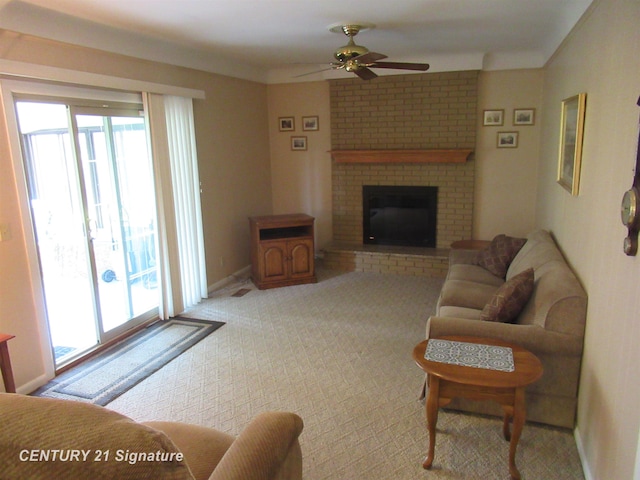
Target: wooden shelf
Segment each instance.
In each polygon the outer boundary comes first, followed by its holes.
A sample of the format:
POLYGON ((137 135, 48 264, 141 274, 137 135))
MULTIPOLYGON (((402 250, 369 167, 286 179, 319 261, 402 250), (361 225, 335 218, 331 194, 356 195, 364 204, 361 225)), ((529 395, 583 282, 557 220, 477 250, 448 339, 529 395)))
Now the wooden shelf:
POLYGON ((428 149, 426 150, 332 150, 331 153, 334 160, 338 163, 462 163, 466 162, 473 149, 428 149))

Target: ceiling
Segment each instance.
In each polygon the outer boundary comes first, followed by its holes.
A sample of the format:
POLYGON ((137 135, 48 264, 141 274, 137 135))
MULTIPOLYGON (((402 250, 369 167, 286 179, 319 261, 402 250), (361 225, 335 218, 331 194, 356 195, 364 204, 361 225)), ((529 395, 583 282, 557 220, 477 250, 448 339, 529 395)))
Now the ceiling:
MULTIPOLYGON (((432 71, 477 69, 492 70, 542 67, 592 2, 588 0, 204 0, 48 0, 0 0, 0 28, 158 61, 269 83, 312 80, 350 76, 347 72, 331 70, 314 75, 299 77, 295 75, 328 67, 334 50, 348 41, 344 35, 330 32, 328 27, 340 23, 370 23, 376 26, 359 34, 355 41, 373 51, 387 54, 389 61, 428 62, 432 71)), ((392 70, 377 73, 407 73, 392 70)))

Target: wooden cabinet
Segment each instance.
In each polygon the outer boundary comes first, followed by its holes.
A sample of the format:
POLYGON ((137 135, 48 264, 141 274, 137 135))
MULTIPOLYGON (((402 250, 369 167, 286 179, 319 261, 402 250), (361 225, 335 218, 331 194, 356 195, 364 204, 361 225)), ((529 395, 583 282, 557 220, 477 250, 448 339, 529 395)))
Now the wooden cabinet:
POLYGON ((259 289, 263 289, 316 282, 314 258, 314 218, 305 214, 290 214, 266 216, 250 217, 252 277, 253 282, 259 289))

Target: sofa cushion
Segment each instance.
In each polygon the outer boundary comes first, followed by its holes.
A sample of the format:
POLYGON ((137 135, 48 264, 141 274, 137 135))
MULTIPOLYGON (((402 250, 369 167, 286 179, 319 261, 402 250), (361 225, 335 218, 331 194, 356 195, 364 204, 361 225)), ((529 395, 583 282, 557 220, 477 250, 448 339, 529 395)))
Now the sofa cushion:
POLYGON ((447 276, 447 281, 452 280, 461 280, 481 284, 495 286, 496 288, 500 286, 504 283, 504 279, 498 277, 479 265, 459 264, 453 264, 455 265, 450 265, 447 276))
POLYGON ((502 285, 483 309, 481 315, 481 319, 486 321, 501 322, 512 322, 522 310, 530 298, 534 285, 534 270, 530 268, 517 275, 502 285))
POLYGON ((482 310, 487 303, 498 289, 498 286, 478 283, 461 280, 447 280, 442 287, 438 303, 438 307, 447 306, 455 306, 482 310))
POLYGON ((452 248, 449 252, 449 265, 463 264, 474 265, 478 266, 478 256, 481 250, 473 250, 452 248))
POLYGON ((548 262, 555 261, 565 262, 565 261, 549 232, 544 230, 536 230, 527 235, 527 239, 526 243, 520 250, 512 261, 508 269, 506 277, 507 280, 516 275, 529 268, 533 268, 537 273, 541 267, 548 262))
POLYGON ((129 479, 194 479, 175 445, 163 433, 138 423, 116 412, 91 404, 73 401, 0 393, 0 412, 11 412, 3 417, 0 432, 0 462, 3 478, 49 479, 54 478, 129 479), (61 456, 54 459, 53 454, 61 456))
POLYGON ((525 325, 538 325, 546 330, 574 336, 581 339, 584 333, 587 305, 587 296, 579 281, 565 262, 557 261, 549 261, 536 270, 536 284, 530 300, 518 317, 518 324, 525 325))
POLYGON ((495 237, 489 246, 478 254, 478 264, 500 278, 504 279, 508 269, 512 261, 526 242, 526 239, 511 237, 501 234, 495 237))
POLYGON ((480 320, 481 310, 472 308, 452 306, 442 306, 438 311, 438 317, 450 317, 467 319, 474 320, 480 320))

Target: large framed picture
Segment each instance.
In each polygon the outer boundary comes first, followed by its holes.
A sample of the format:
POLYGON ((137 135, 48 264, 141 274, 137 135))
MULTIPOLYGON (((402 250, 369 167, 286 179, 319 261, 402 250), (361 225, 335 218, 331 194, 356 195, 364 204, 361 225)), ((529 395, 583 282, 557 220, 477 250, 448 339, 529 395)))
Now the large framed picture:
POLYGON ((580 93, 580 94, 570 97, 562 101, 560 138, 557 181, 563 187, 572 195, 577 196, 579 192, 579 185, 581 166, 582 150, 586 103, 586 93, 580 93))

